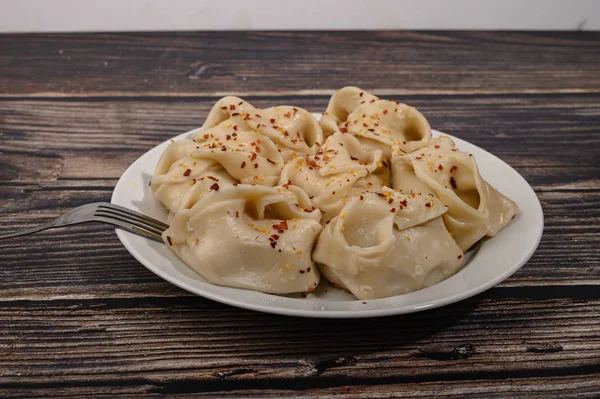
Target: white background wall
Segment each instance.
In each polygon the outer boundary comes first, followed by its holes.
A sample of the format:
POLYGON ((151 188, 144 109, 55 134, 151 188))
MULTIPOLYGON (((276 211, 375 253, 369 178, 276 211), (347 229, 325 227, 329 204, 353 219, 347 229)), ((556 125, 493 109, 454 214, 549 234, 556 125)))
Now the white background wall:
POLYGON ((600 30, 600 0, 395 0, 287 0, 281 1, 269 0, 21 0, 0 0, 0 32, 170 30, 265 29, 509 29, 532 30, 600 30))

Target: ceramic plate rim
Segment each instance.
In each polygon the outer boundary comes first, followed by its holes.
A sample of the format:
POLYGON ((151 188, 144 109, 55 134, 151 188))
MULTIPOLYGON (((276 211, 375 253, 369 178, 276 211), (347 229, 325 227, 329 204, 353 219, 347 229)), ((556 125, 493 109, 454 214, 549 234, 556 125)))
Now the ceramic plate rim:
MULTIPOLYGON (((117 236, 126 249, 143 265, 158 276, 183 289, 211 300, 245 309, 281 315, 320 318, 359 318, 388 316, 411 313, 440 307, 472 297, 498 284, 508 278, 523 266, 535 252, 542 237, 544 221, 542 208, 538 198, 533 189, 521 175, 509 165, 494 155, 462 139, 434 130, 434 136, 445 134, 452 138, 459 149, 473 153, 479 165, 480 158, 484 157, 486 162, 499 166, 517 180, 518 186, 525 190, 528 213, 527 218, 534 222, 532 229, 533 236, 528 236, 527 247, 518 254, 518 258, 509 261, 510 265, 501 273, 476 286, 435 299, 424 300, 410 305, 402 304, 402 299, 412 295, 423 296, 422 292, 434 293, 433 288, 447 282, 462 273, 470 273, 465 268, 447 280, 422 290, 399 296, 366 301, 330 301, 292 298, 232 288, 222 287, 198 281, 193 283, 168 273, 159 265, 142 252, 145 241, 149 243, 146 249, 154 244, 161 245, 116 228, 117 236), (346 309, 329 310, 325 305, 335 303, 349 304, 346 309), (290 307, 289 303, 297 304, 298 307, 290 307), (357 303, 365 304, 358 310, 357 303), (307 306, 307 302, 314 302, 311 306, 307 306)), ((188 139, 195 129, 165 141, 145 153, 133 162, 122 175, 116 185, 111 199, 112 203, 136 209, 131 202, 131 188, 127 182, 131 174, 134 180, 139 173, 135 172, 146 159, 158 154, 173 140, 188 139)), ((522 211, 517 217, 523 217, 523 204, 517 201, 522 211)), ((168 250, 175 262, 179 261, 175 254, 168 250)), ((144 169, 147 173, 153 174, 155 162, 150 170, 144 169)), ((499 182, 489 181, 494 187, 499 182)), ((502 231, 498 235, 490 240, 498 239, 502 231)), ((483 178, 488 178, 482 169, 483 178)))

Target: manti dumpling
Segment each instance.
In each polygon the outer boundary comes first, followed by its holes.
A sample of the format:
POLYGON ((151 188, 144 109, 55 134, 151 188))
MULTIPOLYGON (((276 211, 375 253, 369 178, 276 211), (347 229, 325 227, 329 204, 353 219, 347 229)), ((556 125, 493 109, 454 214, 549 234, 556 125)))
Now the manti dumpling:
POLYGON ((218 126, 236 131, 254 131, 269 138, 277 146, 285 160, 289 159, 293 154, 315 154, 323 143, 323 132, 318 122, 310 113, 303 109, 291 106, 282 106, 260 109, 238 97, 230 96, 221 99, 214 105, 201 129, 197 130, 194 134, 195 139, 201 138, 208 130, 218 126))
POLYGON ((348 134, 337 133, 328 137, 323 145, 316 154, 292 159, 284 166, 279 185, 291 184, 301 187, 309 196, 316 207, 320 208, 324 213, 323 223, 337 215, 344 205, 348 195, 353 191, 353 187, 360 187, 360 190, 380 188, 389 182, 389 172, 381 150, 367 150, 363 148, 357 138, 348 134))
POLYGON ((410 196, 404 195, 385 187, 379 192, 365 192, 352 198, 339 214, 322 231, 313 254, 314 261, 318 263, 322 273, 329 281, 349 291, 361 300, 380 298, 403 294, 430 286, 447 278, 458 271, 463 261, 463 253, 445 227, 441 217, 447 210, 442 203, 425 194, 410 196))
POLYGON ((396 144, 405 151, 411 151, 431 139, 431 127, 423 115, 412 106, 389 100, 381 100, 371 94, 356 87, 349 86, 341 89, 333 95, 325 112, 320 121, 325 136, 338 132, 351 134, 357 137, 365 148, 374 148, 382 151, 386 159, 390 160, 392 145, 396 144))
POLYGON ((320 276, 311 258, 311 252, 315 241, 322 228, 319 222, 321 215, 319 210, 313 207, 307 195, 297 187, 269 187, 239 184, 217 187, 197 198, 192 198, 175 214, 170 226, 163 234, 163 240, 183 261, 211 283, 224 286, 242 288, 268 293, 283 294, 311 291, 318 285, 320 276))
POLYGON ((210 159, 198 157, 193 155, 200 145, 191 140, 181 140, 170 144, 161 156, 150 185, 155 197, 160 200, 171 213, 179 210, 183 201, 194 192, 194 196, 198 197, 200 192, 208 192, 215 183, 221 186, 237 183, 224 169, 219 163, 210 159))
POLYGON ((392 162, 392 185, 394 189, 406 194, 419 193, 430 195, 447 206, 448 210, 443 216, 445 225, 464 252, 484 236, 493 236, 508 224, 518 211, 518 206, 487 183, 481 176, 474 158, 470 154, 459 151, 452 140, 447 135, 431 140, 428 145, 408 154, 395 146, 392 162))

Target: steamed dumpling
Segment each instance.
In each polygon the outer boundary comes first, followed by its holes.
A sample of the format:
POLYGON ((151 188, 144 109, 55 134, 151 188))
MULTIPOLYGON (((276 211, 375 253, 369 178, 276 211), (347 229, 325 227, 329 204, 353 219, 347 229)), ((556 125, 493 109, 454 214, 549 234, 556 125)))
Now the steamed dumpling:
POLYGON ((238 97, 229 96, 221 99, 212 108, 202 128, 195 132, 194 138, 199 138, 209 129, 220 126, 247 131, 255 131, 267 137, 275 143, 285 160, 291 158, 293 154, 315 154, 323 143, 323 132, 318 122, 310 113, 303 109, 290 106, 282 106, 263 109, 259 109, 238 97))
POLYGON ((406 196, 384 187, 381 192, 365 192, 351 199, 339 214, 323 230, 318 240, 313 256, 324 276, 333 283, 349 291, 361 300, 387 297, 406 293, 427 287, 443 280, 456 273, 462 265, 463 253, 449 234, 440 216, 446 211, 444 205, 427 195, 406 196))
POLYGON ((518 211, 518 206, 511 200, 497 191, 482 178, 472 155, 459 151, 450 138, 444 136, 433 140, 428 146, 408 154, 396 148, 392 160, 392 182, 393 188, 406 194, 418 192, 433 195, 448 207, 448 211, 443 217, 446 226, 464 252, 484 236, 493 236, 508 224, 518 211))
POLYGON ((415 108, 405 104, 388 100, 382 100, 356 87, 346 87, 334 93, 320 123, 326 136, 337 132, 348 133, 357 137, 365 148, 379 149, 389 161, 391 154, 391 147, 395 144, 405 151, 411 151, 431 139, 431 129, 425 117, 415 108))
POLYGON ((283 159, 275 144, 267 137, 255 131, 236 130, 222 126, 204 130, 202 135, 197 135, 194 140, 199 144, 193 153, 192 157, 210 159, 218 163, 234 178, 245 184, 256 184, 268 186, 274 186, 279 179, 283 165, 283 159))
POLYGON ((311 253, 315 240, 322 228, 319 222, 320 212, 312 207, 310 200, 303 191, 295 187, 267 187, 241 184, 217 189, 202 196, 191 208, 177 211, 169 227, 163 234, 163 240, 183 261, 211 283, 224 286, 242 288, 268 293, 281 294, 311 291, 319 284, 319 273, 311 258, 311 253))
POLYGON ((191 140, 181 140, 170 144, 163 153, 158 163, 151 181, 151 188, 156 198, 160 200, 170 212, 175 212, 180 209, 183 201, 193 192, 208 192, 211 186, 218 182, 221 186, 237 183, 223 168, 220 164, 210 159, 198 157, 193 155, 200 146, 191 140))
POLYGON ((280 185, 291 184, 302 188, 311 198, 315 206, 323 211, 325 222, 338 214, 355 185, 360 188, 359 190, 379 188, 389 181, 389 176, 381 150, 365 150, 354 136, 348 134, 336 133, 328 138, 317 154, 303 158, 295 158, 286 164, 281 174, 280 185))

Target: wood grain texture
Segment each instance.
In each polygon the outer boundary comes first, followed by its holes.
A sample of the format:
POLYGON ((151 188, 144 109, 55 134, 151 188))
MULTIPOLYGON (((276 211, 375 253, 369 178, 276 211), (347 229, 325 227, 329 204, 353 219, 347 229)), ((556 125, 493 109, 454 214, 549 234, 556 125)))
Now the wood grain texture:
POLYGON ((545 230, 539 249, 525 266, 502 284, 469 300, 425 313, 371 320, 305 320, 261 314, 226 306, 195 296, 169 284, 142 267, 120 244, 110 227, 92 224, 0 242, 0 397, 136 396, 187 395, 214 397, 321 397, 370 398, 443 396, 448 397, 597 397, 600 393, 600 59, 600 33, 500 32, 272 32, 0 35, 0 233, 46 221, 83 203, 109 200, 117 179, 131 162, 156 144, 201 124, 212 104, 223 93, 242 94, 255 105, 294 104, 314 112, 323 111, 334 88, 352 83, 418 107, 435 128, 465 139, 499 156, 520 172, 536 190, 545 212, 545 230))
POLYGON ((0 62, 4 79, 0 83, 0 94, 16 96, 65 94, 72 95, 168 95, 175 96, 214 93, 253 93, 258 91, 277 95, 284 91, 327 92, 352 83, 367 89, 416 92, 491 92, 540 91, 544 92, 571 91, 600 92, 600 77, 597 67, 600 63, 600 34, 596 32, 555 33, 549 32, 412 32, 381 31, 377 32, 265 32, 155 33, 42 35, 6 35, 0 38, 0 62))

